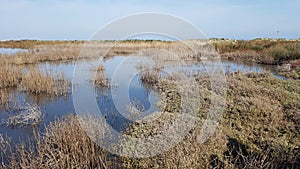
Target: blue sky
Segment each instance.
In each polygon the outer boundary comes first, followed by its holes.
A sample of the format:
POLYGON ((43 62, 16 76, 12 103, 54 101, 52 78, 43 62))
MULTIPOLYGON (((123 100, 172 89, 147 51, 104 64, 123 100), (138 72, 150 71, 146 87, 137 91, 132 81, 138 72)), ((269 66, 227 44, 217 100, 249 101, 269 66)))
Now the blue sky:
POLYGON ((0 0, 0 39, 4 40, 13 39, 48 39, 52 40, 59 39, 88 39, 100 28, 114 20, 126 16, 138 13, 147 12, 160 12, 178 16, 185 19, 195 25, 209 37, 222 37, 236 39, 250 39, 259 37, 282 38, 300 38, 300 0, 253 0, 249 1, 237 0, 137 0, 38 0, 0 0))

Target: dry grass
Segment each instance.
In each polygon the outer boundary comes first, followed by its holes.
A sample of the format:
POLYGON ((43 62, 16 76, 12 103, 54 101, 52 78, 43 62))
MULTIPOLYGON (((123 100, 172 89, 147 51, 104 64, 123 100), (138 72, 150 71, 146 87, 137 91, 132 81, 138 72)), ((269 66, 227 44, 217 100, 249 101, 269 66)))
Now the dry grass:
MULTIPOLYGON (((12 153, 8 144, 3 141, 0 154, 7 159, 1 164, 3 168, 120 168, 120 165, 124 168, 295 168, 299 167, 300 127, 300 87, 300 81, 294 80, 283 81, 265 73, 261 74, 254 73, 244 74, 238 72, 227 75, 228 88, 226 109, 215 133, 208 141, 203 144, 198 143, 197 137, 201 131, 201 125, 207 116, 207 112, 210 107, 211 101, 209 97, 211 93, 209 78, 205 75, 196 75, 196 80, 202 88, 199 93, 201 101, 198 117, 197 126, 177 145, 168 151, 154 157, 142 159, 136 159, 124 158, 116 163, 109 158, 107 153, 95 144, 85 133, 74 116, 69 116, 62 120, 54 123, 47 127, 45 135, 36 135, 36 147, 29 149, 24 146, 17 146, 16 152, 12 153)), ((158 74, 159 70, 153 72, 149 67, 141 77, 145 83, 149 83, 166 98, 161 116, 153 122, 134 124, 125 132, 135 137, 145 137, 157 134, 169 127, 180 105, 180 97, 177 89, 172 86, 172 79, 162 79, 158 74)), ((260 56, 260 52, 271 52, 272 46, 281 45, 291 45, 282 42, 270 41, 263 41, 251 42, 252 47, 241 41, 234 45, 230 40, 229 44, 219 46, 219 50, 225 52, 242 52, 236 58, 248 59, 252 61, 255 54, 254 61, 272 63, 276 57, 269 55, 260 56), (244 57, 243 52, 249 52, 248 56, 244 57)), ((34 69, 21 76, 22 85, 26 91, 34 93, 47 93, 51 94, 64 93, 52 91, 61 91, 57 85, 58 80, 48 74, 43 74, 38 70, 34 69)), ((142 42, 125 42, 109 54, 125 54, 118 52, 130 48, 129 53, 138 50, 143 47, 152 47, 160 44, 162 48, 171 45, 164 42, 154 42, 147 42, 141 47, 137 47, 142 42)), ((103 66, 97 68, 99 79, 99 84, 103 85, 106 79, 103 66)), ((93 133, 97 136, 104 133, 93 133)), ((198 57, 191 54, 190 58, 198 57)), ((185 49, 178 53, 185 53, 185 49)), ((21 61, 18 63, 25 63, 28 61, 21 61)), ((87 127, 93 123, 85 124, 87 127)))
POLYGON ((148 85, 146 84, 151 85, 153 85, 157 83, 158 83, 159 77, 160 79, 160 73, 162 72, 160 72, 162 68, 160 67, 156 67, 150 68, 149 66, 143 65, 145 66, 140 67, 141 72, 140 79, 143 84, 148 85))
MULTIPOLYGON (((209 78, 205 75, 197 75, 197 81, 203 88, 200 92, 201 106, 196 127, 177 145, 166 152, 154 157, 141 159, 122 158, 122 161, 113 162, 108 158, 107 154, 92 141, 81 128, 77 120, 72 115, 61 121, 52 124, 48 127, 45 136, 37 136, 37 147, 35 151, 19 147, 14 155, 6 156, 11 158, 10 162, 4 163, 3 168, 106 168, 120 168, 121 165, 124 168, 297 168, 299 165, 299 153, 300 139, 299 134, 300 87, 299 81, 291 80, 285 81, 275 78, 268 74, 256 74, 258 73, 243 74, 238 72, 227 75, 229 85, 226 109, 214 135, 209 140, 202 144, 198 142, 197 137, 201 131, 201 125, 208 114, 206 113, 210 106, 210 100, 206 93, 209 91, 209 78)), ((173 99, 166 105, 173 107, 166 111, 162 112, 159 117, 155 121, 138 123, 133 124, 125 133, 136 137, 143 137, 152 136, 165 130, 172 122, 177 108, 175 103, 179 98, 166 79, 156 84, 167 94, 166 97, 173 99)), ((85 128, 91 127, 93 128, 100 122, 95 121, 83 124, 85 128)), ((104 134, 103 133, 93 133, 92 138, 104 134)))
POLYGON ((10 98, 10 90, 5 88, 6 89, 0 89, 0 107, 2 107, 7 108, 9 104, 10 98))
POLYGON ((6 163, 2 162, 2 168, 20 168, 25 169, 29 168, 36 169, 34 168, 56 169, 67 168, 65 169, 78 168, 86 169, 93 168, 117 168, 113 161, 108 160, 106 152, 96 145, 86 134, 82 129, 77 120, 74 116, 71 115, 66 117, 61 121, 56 122, 52 124, 47 128, 44 135, 37 135, 35 141, 36 145, 31 148, 27 148, 23 145, 17 145, 15 154, 8 151, 3 153, 4 149, 1 149, 3 154, 7 154, 9 159, 6 163))
MULTIPOLYGON (((207 90, 201 90, 201 105, 198 124, 185 138, 185 139, 173 148, 166 152, 155 157, 143 159, 133 159, 123 158, 125 168, 297 168, 299 165, 299 150, 300 142, 299 131, 300 89, 299 81, 285 81, 275 78, 268 74, 264 74, 250 73, 245 75, 238 72, 227 76, 230 85, 228 93, 226 110, 214 135, 204 144, 200 144, 197 140, 197 136, 201 131, 201 125, 206 117, 206 113, 210 106, 210 100, 204 92, 209 91, 209 77, 197 75, 198 83, 207 90)), ((155 84, 163 88, 161 91, 168 94, 167 98, 173 100, 166 103, 167 107, 172 107, 165 110, 159 118, 152 122, 148 123, 134 123, 126 132, 134 137, 146 137, 161 133, 171 124, 174 117, 174 113, 178 108, 176 105, 178 98, 175 91, 165 83, 161 83, 155 84)))
POLYGON ((138 53, 138 51, 149 49, 161 49, 170 53, 178 59, 199 59, 203 55, 210 55, 215 56, 216 54, 212 46, 202 41, 197 41, 192 41, 177 42, 155 41, 87 41, 83 42, 73 41, 59 41, 55 42, 43 41, 15 41, 14 45, 14 41, 4 42, 0 42, 0 46, 7 47, 21 47, 29 49, 29 52, 22 52, 14 54, 6 55, 8 54, 0 54, 0 64, 18 64, 16 65, 25 64, 30 64, 51 61, 72 60, 81 59, 96 58, 103 55, 105 59, 112 56, 121 55, 125 55, 125 56, 138 53), (196 51, 192 51, 189 47, 193 47, 196 51))
POLYGON ((0 42, 0 46, 5 47, 17 47, 31 50, 28 52, 17 53, 9 56, 1 53, 0 59, 1 57, 0 63, 21 64, 36 63, 48 61, 69 60, 73 60, 83 58, 93 58, 101 56, 108 57, 119 55, 129 55, 145 49, 162 49, 174 55, 178 58, 185 59, 200 59, 204 56, 212 57, 217 56, 215 49, 220 53, 223 58, 270 64, 278 64, 289 60, 300 59, 300 54, 299 47, 300 43, 299 41, 266 39, 257 39, 248 41, 242 40, 210 40, 209 43, 199 40, 192 40, 180 42, 152 41, 14 41, 0 42), (191 50, 191 46, 195 51, 191 50))
POLYGON ((3 88, 13 87, 17 87, 17 86, 20 82, 22 76, 22 72, 19 68, 15 67, 6 66, 6 65, 4 66, 0 66, 0 89, 3 88))
POLYGON ((60 95, 67 93, 68 87, 68 83, 65 77, 61 74, 54 75, 50 72, 42 73, 42 72, 39 68, 33 67, 35 68, 29 68, 29 71, 26 73, 24 73, 23 67, 16 66, 10 65, 11 66, 6 65, 2 67, 0 67, 0 89, 21 87, 26 91, 27 91, 38 94, 39 93, 44 93, 60 95))
POLYGON ((28 73, 23 76, 22 81, 22 89, 25 91, 35 94, 39 94, 43 93, 56 95, 61 96, 59 95, 64 95, 68 93, 69 83, 63 75, 58 75, 54 76, 49 73, 48 72, 44 73, 38 68, 31 68, 28 73))
POLYGON ((278 74, 286 77, 292 79, 299 80, 300 78, 300 67, 298 67, 298 68, 287 71, 279 71, 278 74))
POLYGON ((242 40, 211 40, 211 41, 223 58, 237 60, 253 62, 268 64, 280 64, 291 60, 295 60, 300 58, 300 40, 286 40, 278 39, 280 40, 272 39, 257 39, 248 41, 242 40))
POLYGON ((15 66, 12 65, 0 67, 0 102, 1 108, 8 108, 10 102, 15 102, 14 98, 10 98, 13 92, 24 91, 28 94, 32 94, 36 96, 39 95, 44 94, 49 95, 46 97, 45 95, 42 97, 47 98, 49 96, 65 96, 69 92, 69 88, 70 84, 66 78, 61 74, 54 74, 50 72, 44 73, 40 69, 35 67, 26 69, 21 66, 15 66))
POLYGON ((110 87, 110 79, 107 78, 105 74, 105 67, 103 65, 99 65, 95 70, 96 70, 96 75, 94 79, 92 79, 92 81, 96 87, 102 88, 105 87, 110 87))

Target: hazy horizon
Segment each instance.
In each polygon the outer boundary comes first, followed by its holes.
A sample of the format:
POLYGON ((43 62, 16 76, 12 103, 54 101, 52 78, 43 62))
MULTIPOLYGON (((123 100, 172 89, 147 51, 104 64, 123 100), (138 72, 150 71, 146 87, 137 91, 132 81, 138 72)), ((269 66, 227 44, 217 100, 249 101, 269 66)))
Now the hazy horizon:
POLYGON ((300 23, 297 18, 300 14, 300 2, 296 0, 281 1, 277 0, 272 1, 270 0, 261 1, 257 0, 247 2, 243 2, 235 0, 206 0, 192 1, 194 0, 181 1, 161 0, 151 1, 147 0, 142 2, 137 0, 130 0, 126 1, 116 0, 105 0, 101 1, 91 0, 87 1, 81 0, 46 0, 42 1, 32 0, 14 0, 8 1, 0 0, 0 18, 1 22, 0 33, 0 40, 7 40, 31 39, 38 40, 87 40, 100 28, 117 19, 134 14, 146 12, 152 12, 170 14, 184 19, 193 24, 205 33, 208 38, 220 38, 237 39, 274 38, 297 39, 300 37, 300 23))

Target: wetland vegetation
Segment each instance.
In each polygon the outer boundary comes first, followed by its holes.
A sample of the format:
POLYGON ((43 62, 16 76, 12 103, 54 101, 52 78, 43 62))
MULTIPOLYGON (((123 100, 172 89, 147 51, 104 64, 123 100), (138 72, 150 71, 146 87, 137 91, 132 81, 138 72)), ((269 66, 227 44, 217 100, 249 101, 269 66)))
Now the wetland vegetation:
MULTIPOLYGON (((264 39, 258 39, 247 41, 240 40, 210 39, 209 42, 215 47, 224 63, 234 60, 231 65, 246 65, 267 65, 261 71, 229 68, 225 74, 227 85, 226 103, 224 111, 214 134, 204 143, 200 143, 197 139, 212 103, 211 95, 215 94, 210 83, 209 72, 198 71, 192 75, 196 82, 202 88, 198 91, 200 105, 197 115, 197 125, 184 138, 180 143, 166 152, 153 157, 143 158, 137 158, 119 157, 108 152, 95 143, 83 129, 81 125, 91 126, 100 122, 89 116, 86 124, 79 123, 82 117, 75 115, 71 100, 72 65, 76 62, 92 64, 100 55, 104 57, 104 64, 91 66, 89 70, 97 75, 87 83, 92 85, 101 90, 97 96, 98 104, 103 103, 103 99, 113 97, 104 92, 112 86, 110 67, 105 64, 115 65, 114 59, 119 60, 118 56, 137 55, 139 51, 153 48, 170 50, 178 54, 182 59, 200 62, 206 55, 211 56, 214 52, 190 54, 188 49, 178 47, 178 42, 154 41, 99 41, 95 42, 73 41, 35 41, 31 40, 15 41, 0 41, 0 48, 19 48, 29 50, 10 54, 0 54, 0 102, 1 106, 0 147, 0 168, 130 168, 298 168, 300 164, 300 87, 299 73, 300 40, 264 39), (28 140, 18 137, 23 129, 31 131, 28 140), (52 116, 53 111, 60 111, 65 113, 57 117, 52 116), (286 64, 289 69, 282 69, 286 64), (117 43, 112 49, 108 48, 117 43), (19 142, 13 140, 23 140, 19 142)), ((143 138, 161 133, 172 124, 175 117, 179 114, 181 96, 178 87, 174 83, 174 77, 161 74, 164 68, 158 65, 137 65, 138 69, 145 70, 138 76, 143 90, 133 85, 136 93, 155 92, 161 99, 156 106, 160 109, 148 117, 159 115, 152 121, 138 121, 130 123, 122 132, 136 138, 143 138)), ((125 123, 114 116, 116 121, 111 123, 125 123)), ((134 151, 134 143, 131 148, 125 151, 134 151)), ((111 115, 105 116, 109 122, 111 115)), ((193 67, 200 68, 195 63, 193 67)), ((110 101, 103 104, 110 105, 110 101)), ((105 131, 99 131, 100 135, 105 131)), ((144 103, 143 109, 147 108, 144 103)))

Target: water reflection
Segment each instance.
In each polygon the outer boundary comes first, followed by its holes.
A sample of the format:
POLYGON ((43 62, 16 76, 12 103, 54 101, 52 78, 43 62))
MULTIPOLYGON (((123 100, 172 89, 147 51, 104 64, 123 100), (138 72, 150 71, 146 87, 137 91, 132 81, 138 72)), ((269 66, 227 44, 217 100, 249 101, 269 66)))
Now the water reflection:
POLYGON ((6 54, 10 55, 15 54, 21 52, 28 52, 28 50, 27 49, 15 48, 0 48, 0 54, 6 54))

